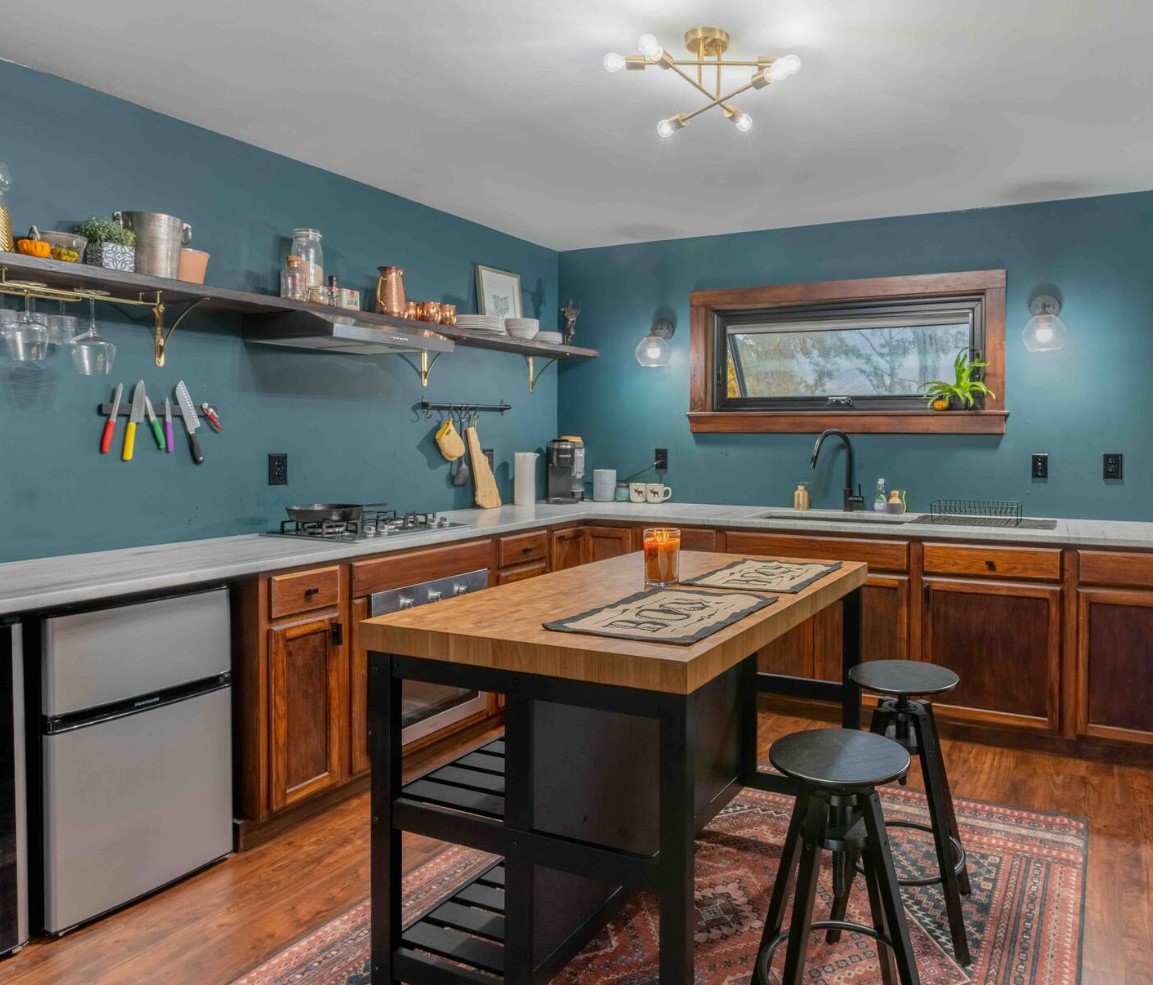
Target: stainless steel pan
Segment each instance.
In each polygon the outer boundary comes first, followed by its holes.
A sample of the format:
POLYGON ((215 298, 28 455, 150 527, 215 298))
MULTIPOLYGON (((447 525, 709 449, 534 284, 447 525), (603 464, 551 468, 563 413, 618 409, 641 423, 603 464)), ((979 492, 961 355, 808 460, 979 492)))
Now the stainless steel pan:
POLYGON ((388 503, 381 502, 366 504, 322 504, 318 503, 285 507, 290 519, 302 522, 327 522, 345 523, 358 521, 366 507, 383 508, 388 503))

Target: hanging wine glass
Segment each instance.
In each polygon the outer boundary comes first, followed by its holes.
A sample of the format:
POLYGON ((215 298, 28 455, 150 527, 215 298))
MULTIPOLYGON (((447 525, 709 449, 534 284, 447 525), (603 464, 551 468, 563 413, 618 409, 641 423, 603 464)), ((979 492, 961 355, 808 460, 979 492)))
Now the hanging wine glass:
POLYGON ((115 344, 99 335, 96 330, 95 299, 89 296, 90 322, 87 332, 76 336, 71 342, 73 364, 77 372, 82 375, 108 375, 111 371, 116 351, 115 344))
POLYGON ((47 324, 49 335, 49 346, 54 351, 59 347, 70 345, 73 339, 80 332, 79 319, 65 313, 65 302, 61 299, 59 303, 60 313, 47 316, 47 324))
POLYGON ((19 314, 16 324, 7 332, 6 341, 9 355, 13 360, 22 362, 43 360, 47 354, 49 338, 46 316, 36 313, 34 300, 30 294, 25 294, 25 310, 19 314))

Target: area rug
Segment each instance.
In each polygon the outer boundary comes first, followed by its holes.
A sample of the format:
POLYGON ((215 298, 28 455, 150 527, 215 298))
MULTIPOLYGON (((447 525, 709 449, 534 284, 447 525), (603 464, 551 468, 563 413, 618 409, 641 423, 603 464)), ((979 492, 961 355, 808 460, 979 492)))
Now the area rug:
MULTIPOLYGON (((942 898, 937 887, 907 888, 904 894, 922 985, 1075 985, 1079 982, 1088 827, 1083 819, 959 799, 956 806, 961 833, 968 853, 972 895, 963 899, 973 963, 967 970, 954 964, 942 898)), ((749 980, 792 803, 788 797, 745 789, 697 838, 695 866, 697 914, 695 973, 697 985, 745 985, 749 980)), ((235 985, 368 985, 369 902, 365 901, 238 980, 235 985)), ((659 906, 650 894, 640 894, 553 980, 563 985, 656 985, 659 906)), ((455 845, 409 875, 404 882, 404 923, 414 921, 490 863, 494 857, 455 845)), ((831 947, 816 933, 810 943, 806 982, 810 985, 880 985, 874 941, 864 935, 848 934, 831 947)), ((931 840, 921 833, 899 829, 893 833, 899 876, 924 875, 936 871, 931 840)), ((895 787, 882 793, 887 818, 928 822, 923 795, 895 787)), ((869 924, 865 894, 859 880, 852 895, 849 918, 869 924)), ((822 871, 818 910, 827 914, 832 899, 828 864, 822 871)), ((774 983, 783 966, 783 947, 774 964, 774 983)))

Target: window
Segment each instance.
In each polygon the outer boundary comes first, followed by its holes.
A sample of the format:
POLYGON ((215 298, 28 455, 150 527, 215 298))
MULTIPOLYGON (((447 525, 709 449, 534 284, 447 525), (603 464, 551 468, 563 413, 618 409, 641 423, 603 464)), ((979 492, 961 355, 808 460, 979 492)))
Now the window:
POLYGON ((692 294, 690 425, 693 432, 816 431, 833 426, 855 431, 1004 433, 1004 270, 702 292, 692 294), (931 412, 922 396, 926 381, 953 378, 953 360, 962 349, 977 350, 989 364, 984 380, 997 395, 971 411, 931 412))

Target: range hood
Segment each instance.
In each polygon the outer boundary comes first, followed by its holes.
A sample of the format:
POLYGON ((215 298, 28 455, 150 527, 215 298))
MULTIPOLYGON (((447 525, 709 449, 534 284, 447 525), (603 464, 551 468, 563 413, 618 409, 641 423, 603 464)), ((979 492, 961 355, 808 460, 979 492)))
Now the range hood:
POLYGON ((353 313, 339 313, 341 309, 334 309, 331 313, 322 311, 294 310, 245 317, 245 340, 252 343, 365 355, 388 354, 425 351, 445 354, 454 350, 453 341, 429 329, 401 329, 385 323, 368 322, 357 318, 353 313))

